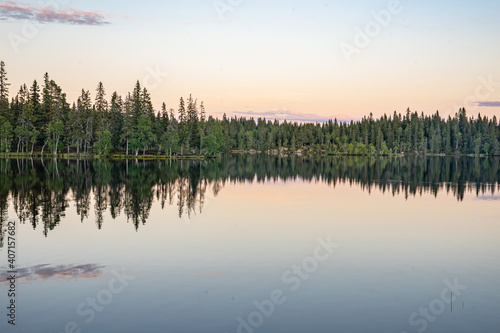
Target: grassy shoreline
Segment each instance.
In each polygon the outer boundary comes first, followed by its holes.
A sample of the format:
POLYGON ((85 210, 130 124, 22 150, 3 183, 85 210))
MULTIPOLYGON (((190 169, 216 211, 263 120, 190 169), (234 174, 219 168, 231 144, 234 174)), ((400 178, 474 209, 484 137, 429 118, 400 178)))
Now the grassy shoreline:
POLYGON ((171 156, 167 155, 138 155, 112 154, 107 155, 85 154, 48 154, 32 153, 34 154, 26 153, 0 153, 0 158, 21 158, 32 159, 30 158, 39 159, 76 159, 99 160, 172 160, 201 160, 217 158, 217 155, 216 157, 200 155, 175 155, 171 156))
MULTIPOLYGON (((197 160, 218 159, 220 155, 215 156, 197 155, 163 155, 159 154, 133 155, 129 155, 117 153, 105 155, 99 155, 86 153, 86 154, 67 153, 63 154, 43 154, 39 153, 0 153, 0 158, 45 159, 75 159, 98 160, 197 160)), ((294 152, 288 151, 281 152, 271 151, 260 151, 232 150, 230 154, 262 154, 274 156, 289 157, 295 156, 308 158, 309 157, 329 157, 354 156, 377 157, 494 157, 498 155, 453 154, 451 155, 443 154, 382 154, 378 153, 372 154, 356 154, 333 152, 329 153, 313 151, 303 151, 299 150, 294 152)))

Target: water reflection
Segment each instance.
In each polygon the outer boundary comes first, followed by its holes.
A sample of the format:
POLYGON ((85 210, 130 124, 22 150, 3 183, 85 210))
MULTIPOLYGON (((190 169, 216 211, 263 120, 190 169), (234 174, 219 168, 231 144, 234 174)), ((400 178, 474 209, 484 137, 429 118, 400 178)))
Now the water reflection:
POLYGON ((137 161, 39 160, 0 160, 0 221, 1 229, 0 248, 4 243, 5 231, 9 205, 11 203, 21 223, 29 223, 35 228, 42 228, 45 236, 58 225, 72 202, 82 221, 89 217, 92 200, 95 212, 97 228, 101 228, 104 222, 103 214, 108 210, 113 220, 123 212, 136 228, 147 222, 152 205, 157 200, 163 209, 167 205, 177 205, 179 217, 188 216, 195 212, 202 212, 207 191, 212 191, 215 196, 229 183, 302 180, 308 182, 323 182, 333 187, 340 183, 348 183, 370 191, 377 190, 407 197, 429 192, 437 196, 440 191, 452 192, 460 202, 467 191, 474 191, 478 194, 490 194, 493 199, 500 180, 499 158, 408 157, 404 158, 337 157, 317 159, 284 158, 256 155, 235 155, 207 161, 137 161))
MULTIPOLYGON (((60 265, 56 266, 45 264, 43 265, 38 265, 31 267, 27 267, 17 268, 16 273, 17 271, 16 277, 18 281, 23 281, 33 282, 39 280, 48 280, 50 279, 67 280, 82 278, 96 278, 103 275, 104 266, 95 264, 75 265, 60 265)), ((3 283, 9 283, 8 276, 6 275, 0 279, 0 285, 3 283)))

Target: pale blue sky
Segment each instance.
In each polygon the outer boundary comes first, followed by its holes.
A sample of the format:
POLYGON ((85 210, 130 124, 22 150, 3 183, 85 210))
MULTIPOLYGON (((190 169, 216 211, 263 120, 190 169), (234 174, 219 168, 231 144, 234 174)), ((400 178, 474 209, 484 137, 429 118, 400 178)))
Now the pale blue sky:
POLYGON ((500 46, 498 42, 500 1, 432 1, 400 0, 401 12, 393 14, 386 27, 382 27, 371 37, 369 45, 347 59, 341 49, 342 43, 353 45, 357 30, 376 22, 372 13, 387 10, 389 1, 328 1, 199 0, 189 1, 96 1, 64 0, 58 11, 76 10, 97 12, 110 24, 96 25, 69 24, 63 21, 47 23, 26 39, 22 29, 30 22, 10 16, 6 6, 26 7, 35 12, 43 6, 37 1, 0 1, 0 19, 0 58, 6 63, 13 94, 21 83, 40 80, 46 70, 73 101, 82 88, 94 90, 99 80, 103 82, 109 95, 115 90, 122 94, 130 91, 138 78, 150 88, 156 108, 164 101, 170 107, 177 108, 178 99, 191 93, 204 102, 211 114, 261 114, 300 119, 321 120, 332 117, 355 118, 373 112, 376 116, 410 108, 428 113, 439 109, 443 115, 454 112, 457 107, 465 105, 474 113, 499 114, 499 108, 476 106, 479 101, 500 101, 500 46), (214 3, 236 4, 232 10, 225 12, 222 19, 215 8, 214 3), (16 51, 9 40, 14 34, 24 38, 16 51), (151 79, 155 70, 160 72, 160 80, 151 79), (484 85, 483 81, 499 82, 484 85))

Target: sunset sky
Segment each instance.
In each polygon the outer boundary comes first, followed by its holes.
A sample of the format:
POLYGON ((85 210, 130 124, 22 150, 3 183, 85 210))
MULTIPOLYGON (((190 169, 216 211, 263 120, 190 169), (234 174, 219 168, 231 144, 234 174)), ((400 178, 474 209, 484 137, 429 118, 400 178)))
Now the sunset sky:
POLYGON ((428 114, 439 110, 442 115, 453 114, 463 105, 473 114, 500 115, 500 19, 500 2, 496 0, 466 1, 394 0, 390 1, 368 0, 339 1, 327 0, 274 0, 195 0, 143 1, 47 0, 43 1, 0 1, 0 60, 5 61, 13 97, 22 83, 31 84, 35 78, 41 82, 45 71, 61 86, 72 103, 84 88, 94 93, 98 82, 102 80, 109 98, 114 90, 124 96, 138 79, 150 90, 156 109, 165 101, 168 107, 177 109, 179 97, 191 94, 204 102, 209 114, 219 117, 223 114, 307 121, 324 121, 331 118, 357 119, 372 112, 377 117, 385 113, 404 112, 407 108, 428 114))

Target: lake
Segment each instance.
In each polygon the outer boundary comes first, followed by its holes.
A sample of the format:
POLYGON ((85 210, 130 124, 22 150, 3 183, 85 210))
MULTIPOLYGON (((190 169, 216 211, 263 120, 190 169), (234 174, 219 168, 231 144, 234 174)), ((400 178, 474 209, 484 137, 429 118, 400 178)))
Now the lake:
POLYGON ((500 328, 500 158, 432 157, 374 158, 370 157, 282 158, 258 155, 229 155, 217 160, 193 161, 150 161, 0 160, 0 218, 2 233, 0 241, 0 332, 221 332, 498 332, 500 328), (14 259, 15 283, 9 280, 9 231, 15 244, 10 251, 14 259), (10 298, 15 300, 15 327, 9 324, 9 315, 10 298), (16 296, 7 296, 14 286, 16 296))

